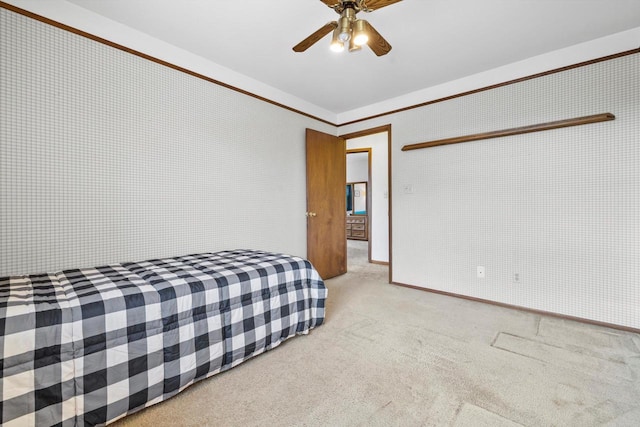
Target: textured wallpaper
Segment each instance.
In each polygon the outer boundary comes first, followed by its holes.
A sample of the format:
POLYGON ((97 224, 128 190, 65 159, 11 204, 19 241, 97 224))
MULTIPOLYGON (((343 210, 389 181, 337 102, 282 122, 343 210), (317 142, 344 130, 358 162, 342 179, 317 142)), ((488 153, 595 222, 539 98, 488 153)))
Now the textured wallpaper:
POLYGON ((252 248, 306 255, 305 185, 305 127, 335 134, 335 128, 298 114, 12 12, 0 8, 0 275, 31 273, 225 249, 252 248))
POLYGON ((393 132, 393 280, 398 282, 640 329, 640 54, 634 54, 411 110, 392 116, 393 132), (608 112, 615 114, 615 121, 405 152, 399 151, 403 145, 608 112), (477 266, 485 267, 485 278, 477 278, 477 266), (406 185, 412 186, 412 194, 405 191, 406 185))

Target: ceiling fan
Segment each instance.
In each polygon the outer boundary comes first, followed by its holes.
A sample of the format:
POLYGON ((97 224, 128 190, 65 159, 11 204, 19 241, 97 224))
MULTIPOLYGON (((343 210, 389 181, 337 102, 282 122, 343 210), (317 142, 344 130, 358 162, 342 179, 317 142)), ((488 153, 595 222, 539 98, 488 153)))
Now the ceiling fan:
POLYGON ((383 7, 399 2, 400 0, 320 0, 325 4, 336 11, 341 17, 336 21, 329 22, 292 48, 296 52, 303 52, 329 33, 333 31, 331 49, 340 52, 348 48, 349 52, 360 50, 366 43, 377 56, 385 55, 392 49, 391 45, 365 20, 355 18, 358 12, 372 12, 383 7))

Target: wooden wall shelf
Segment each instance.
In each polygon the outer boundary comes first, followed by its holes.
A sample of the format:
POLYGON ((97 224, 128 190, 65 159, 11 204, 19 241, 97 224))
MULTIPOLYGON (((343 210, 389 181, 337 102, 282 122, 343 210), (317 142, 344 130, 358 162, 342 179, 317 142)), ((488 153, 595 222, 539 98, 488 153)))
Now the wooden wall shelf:
POLYGON ((413 144, 403 146, 401 151, 405 151, 466 142, 521 134, 587 124, 613 120, 616 118, 612 113, 604 113, 595 115, 557 121, 503 130, 469 135, 413 144))

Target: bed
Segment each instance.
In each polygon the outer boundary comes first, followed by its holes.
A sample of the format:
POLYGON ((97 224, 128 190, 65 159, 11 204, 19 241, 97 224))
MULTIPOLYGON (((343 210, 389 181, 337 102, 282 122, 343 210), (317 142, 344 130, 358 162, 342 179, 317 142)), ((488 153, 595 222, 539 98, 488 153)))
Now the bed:
POLYGON ((170 397, 197 381, 229 369, 252 357, 277 346, 285 340, 322 324, 327 291, 322 280, 309 261, 293 256, 253 250, 235 250, 40 274, 0 278, 0 316, 1 422, 3 426, 86 425, 103 425, 170 397))

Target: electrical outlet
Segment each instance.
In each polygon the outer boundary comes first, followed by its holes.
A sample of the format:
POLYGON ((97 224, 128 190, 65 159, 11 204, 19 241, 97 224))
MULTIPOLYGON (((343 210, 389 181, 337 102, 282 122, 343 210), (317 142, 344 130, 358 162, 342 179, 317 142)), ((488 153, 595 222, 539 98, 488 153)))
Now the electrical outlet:
POLYGON ((477 269, 477 277, 480 278, 485 278, 485 267, 481 266, 478 266, 477 269))
POLYGON ((414 193, 414 189, 413 185, 409 184, 405 184, 403 188, 405 194, 412 194, 414 193))
POLYGON ((514 283, 519 283, 520 281, 520 274, 518 273, 514 273, 514 275, 513 279, 514 283))

